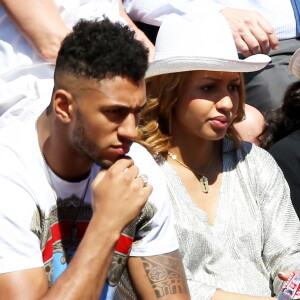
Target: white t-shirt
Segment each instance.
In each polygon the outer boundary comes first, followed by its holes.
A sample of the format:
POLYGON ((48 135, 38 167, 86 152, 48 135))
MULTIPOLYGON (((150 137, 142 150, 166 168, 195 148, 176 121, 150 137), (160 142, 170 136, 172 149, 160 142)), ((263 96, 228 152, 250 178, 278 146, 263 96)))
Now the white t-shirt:
MULTIPOLYGON (((83 235, 92 214, 90 203, 91 196, 90 185, 99 170, 99 166, 95 165, 91 169, 90 177, 80 182, 75 183, 63 181, 53 173, 49 176, 48 170, 39 149, 34 119, 30 122, 17 121, 0 130, 0 184, 1 190, 0 213, 0 273, 10 272, 44 266, 51 285, 66 268, 69 260, 83 235), (85 194, 83 205, 77 207, 78 201, 85 194), (77 220, 72 229, 72 218, 77 220), (64 206, 74 205, 66 211, 64 206), (60 198, 57 202, 57 193, 60 198)), ((129 226, 124 231, 118 243, 108 279, 111 286, 115 285, 127 261, 128 256, 149 256, 172 252, 179 248, 173 225, 170 200, 166 186, 164 176, 148 151, 139 144, 134 143, 129 154, 139 168, 140 172, 148 175, 149 182, 153 187, 153 191, 142 214, 142 220, 139 225, 140 230, 135 233, 135 226, 129 226)))

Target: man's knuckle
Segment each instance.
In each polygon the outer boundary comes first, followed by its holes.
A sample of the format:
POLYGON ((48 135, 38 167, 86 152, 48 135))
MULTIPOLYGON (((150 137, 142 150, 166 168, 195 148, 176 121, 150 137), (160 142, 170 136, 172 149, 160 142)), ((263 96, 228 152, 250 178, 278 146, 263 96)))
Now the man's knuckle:
POLYGON ((255 42, 254 40, 251 44, 251 49, 256 50, 260 49, 260 45, 257 40, 255 42))
POLYGON ((247 16, 244 20, 244 24, 245 24, 249 27, 254 23, 253 18, 247 16))
POLYGON ((240 38, 242 34, 242 32, 237 30, 234 30, 232 33, 233 38, 236 40, 240 38))
POLYGON ((269 43, 269 38, 267 36, 263 35, 262 34, 259 38, 260 43, 264 45, 268 45, 269 43))
POLYGON ((268 36, 273 35, 275 34, 274 30, 271 28, 266 28, 265 31, 268 36))

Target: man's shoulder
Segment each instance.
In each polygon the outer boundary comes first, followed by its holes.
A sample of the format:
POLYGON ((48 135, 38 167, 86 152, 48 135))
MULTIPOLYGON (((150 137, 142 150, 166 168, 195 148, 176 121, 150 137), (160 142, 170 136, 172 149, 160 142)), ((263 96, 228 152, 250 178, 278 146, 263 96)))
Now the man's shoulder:
POLYGON ((35 143, 37 143, 37 136, 35 141, 34 125, 22 122, 16 121, 11 124, 0 129, 0 155, 1 169, 7 166, 11 169, 17 166, 24 166, 28 164, 30 165, 34 159, 36 161, 35 148, 35 143))
POLYGON ((156 186, 161 186, 165 184, 165 180, 162 171, 156 162, 153 156, 152 155, 145 147, 138 143, 133 143, 129 153, 128 154, 133 160, 135 165, 139 168, 140 172, 140 174, 145 174, 147 175, 149 179, 149 183, 156 186))
POLYGON ((130 148, 129 154, 130 156, 132 155, 136 156, 143 155, 149 155, 151 156, 150 152, 143 146, 139 143, 137 142, 133 142, 130 148))
POLYGON ((11 122, 7 125, 2 127, 0 127, 0 135, 1 139, 0 142, 0 146, 12 144, 17 144, 20 140, 27 139, 30 134, 32 129, 34 128, 34 124, 31 122, 24 122, 20 120, 16 119, 15 121, 11 122))
POLYGON ((148 168, 152 168, 157 169, 157 165, 152 155, 145 147, 140 144, 136 142, 135 141, 132 145, 128 154, 133 160, 136 166, 143 168, 147 167, 148 168))

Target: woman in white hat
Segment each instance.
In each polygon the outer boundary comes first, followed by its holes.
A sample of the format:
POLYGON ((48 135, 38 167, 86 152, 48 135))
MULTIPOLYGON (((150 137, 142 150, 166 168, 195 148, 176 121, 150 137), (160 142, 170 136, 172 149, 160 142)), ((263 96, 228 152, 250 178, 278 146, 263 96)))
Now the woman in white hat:
POLYGON ((285 270, 300 269, 300 232, 299 221, 291 203, 288 186, 279 167, 269 153, 251 143, 242 142, 233 125, 243 119, 245 99, 242 73, 260 70, 267 65, 270 60, 265 54, 254 55, 244 60, 238 58, 234 42, 226 21, 220 16, 210 16, 205 19, 190 21, 178 16, 172 15, 164 20, 157 37, 154 60, 150 65, 147 75, 147 92, 148 102, 143 112, 140 130, 142 142, 153 154, 166 175, 174 211, 175 224, 192 299, 201 300, 270 299, 280 291, 282 282, 277 275, 285 270))

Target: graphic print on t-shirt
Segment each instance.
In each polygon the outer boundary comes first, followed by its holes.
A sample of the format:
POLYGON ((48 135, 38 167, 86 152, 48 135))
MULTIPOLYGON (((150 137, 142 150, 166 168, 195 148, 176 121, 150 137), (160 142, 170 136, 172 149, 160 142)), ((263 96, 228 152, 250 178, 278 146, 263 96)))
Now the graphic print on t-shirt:
POLYGON ((57 206, 52 207, 48 216, 42 215, 42 212, 36 213, 32 222, 32 231, 36 233, 40 239, 41 243, 41 249, 44 263, 44 267, 48 277, 49 286, 51 286, 66 268, 78 246, 84 234, 92 215, 92 210, 90 205, 85 204, 81 204, 81 199, 74 195, 65 199, 58 199, 57 206))
MULTIPOLYGON (((31 224, 31 229, 39 238, 45 269, 48 279, 49 286, 52 286, 57 279, 66 269, 80 242, 83 237, 92 215, 92 207, 88 204, 81 204, 81 200, 73 194, 71 197, 64 199, 58 199, 57 206, 52 207, 47 218, 40 209, 36 211, 31 224)), ((131 247, 134 240, 138 243, 138 237, 135 233, 140 230, 147 231, 151 229, 151 220, 156 212, 156 208, 148 202, 139 217, 128 226, 124 230, 116 246, 115 252, 107 278, 107 283, 112 287, 116 286, 126 266, 131 247)))

